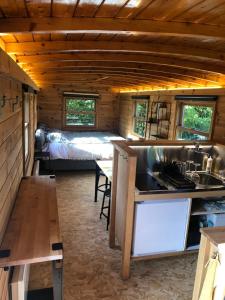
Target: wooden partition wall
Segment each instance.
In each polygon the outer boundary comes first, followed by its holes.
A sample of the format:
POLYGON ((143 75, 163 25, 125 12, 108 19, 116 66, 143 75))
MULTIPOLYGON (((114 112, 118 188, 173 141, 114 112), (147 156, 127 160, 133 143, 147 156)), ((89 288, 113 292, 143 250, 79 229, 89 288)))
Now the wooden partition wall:
MULTIPOLYGON (((2 239, 6 226, 22 176, 23 176, 23 122, 22 106, 23 98, 22 85, 23 79, 20 80, 10 77, 8 73, 3 73, 2 64, 5 62, 6 67, 5 72, 10 70, 6 69, 8 65, 5 60, 1 60, 0 65, 0 244, 2 239), (5 96, 5 102, 4 104, 3 96, 5 96), (16 100, 18 96, 18 101, 16 100)), ((30 100, 30 138, 29 151, 30 155, 27 164, 26 172, 24 175, 30 175, 32 169, 33 161, 34 142, 33 138, 36 125, 36 101, 37 95, 33 95, 32 93, 28 93, 27 96, 30 100)), ((8 300, 8 272, 0 268, 0 300, 8 300)), ((17 70, 17 66, 15 66, 15 70, 19 71, 17 70)))

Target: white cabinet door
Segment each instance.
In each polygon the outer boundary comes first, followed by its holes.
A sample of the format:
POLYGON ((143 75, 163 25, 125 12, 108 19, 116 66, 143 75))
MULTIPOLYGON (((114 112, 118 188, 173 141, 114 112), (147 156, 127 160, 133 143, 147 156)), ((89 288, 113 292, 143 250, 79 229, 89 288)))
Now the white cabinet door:
POLYGON ((185 248, 186 237, 188 220, 191 201, 190 199, 173 199, 169 200, 163 200, 147 201, 136 204, 135 213, 134 233, 133 238, 133 256, 170 252, 183 251, 185 248))

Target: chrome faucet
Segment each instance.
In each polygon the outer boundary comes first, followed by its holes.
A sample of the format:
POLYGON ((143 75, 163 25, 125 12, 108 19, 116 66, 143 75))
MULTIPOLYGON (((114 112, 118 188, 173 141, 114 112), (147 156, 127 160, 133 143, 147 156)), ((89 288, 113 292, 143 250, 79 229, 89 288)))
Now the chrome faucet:
POLYGON ((199 153, 202 154, 207 155, 208 158, 210 155, 209 153, 201 150, 200 146, 201 145, 197 142, 194 143, 195 147, 194 153, 195 151, 195 153, 199 153))

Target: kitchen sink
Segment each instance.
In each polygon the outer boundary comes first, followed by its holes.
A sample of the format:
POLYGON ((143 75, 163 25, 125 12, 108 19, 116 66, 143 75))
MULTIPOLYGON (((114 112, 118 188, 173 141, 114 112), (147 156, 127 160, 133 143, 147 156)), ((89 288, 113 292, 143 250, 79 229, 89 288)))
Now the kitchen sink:
MULTIPOLYGON (((207 173, 200 173, 198 172, 199 177, 200 177, 198 182, 197 185, 198 187, 203 188, 215 188, 224 187, 224 183, 219 179, 212 175, 207 173)), ((188 177, 191 179, 191 175, 190 173, 188 177)))

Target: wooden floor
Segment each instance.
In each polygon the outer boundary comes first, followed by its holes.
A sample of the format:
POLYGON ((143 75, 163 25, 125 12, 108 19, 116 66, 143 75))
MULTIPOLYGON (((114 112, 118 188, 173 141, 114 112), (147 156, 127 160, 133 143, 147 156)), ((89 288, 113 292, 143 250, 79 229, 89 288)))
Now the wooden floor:
MULTIPOLYGON (((127 281, 122 281, 119 276, 120 266, 120 254, 119 250, 111 250, 108 246, 108 236, 105 230, 106 226, 105 220, 99 220, 100 200, 97 204, 93 202, 94 194, 94 172, 79 172, 75 173, 62 173, 57 175, 57 192, 60 218, 64 247, 64 290, 65 300, 95 300, 99 299, 122 300, 191 300, 197 258, 196 254, 186 256, 174 257, 142 262, 134 262, 132 266, 132 277, 127 281)), ((45 264, 33 266, 31 270, 30 289, 32 289, 51 286, 50 266, 45 264)))

